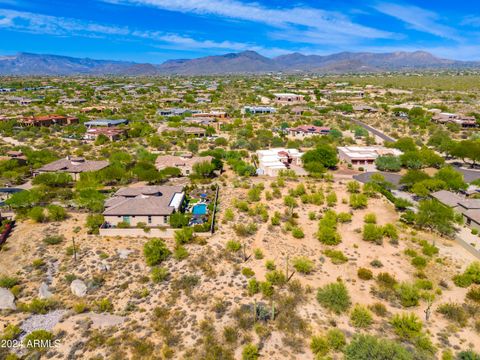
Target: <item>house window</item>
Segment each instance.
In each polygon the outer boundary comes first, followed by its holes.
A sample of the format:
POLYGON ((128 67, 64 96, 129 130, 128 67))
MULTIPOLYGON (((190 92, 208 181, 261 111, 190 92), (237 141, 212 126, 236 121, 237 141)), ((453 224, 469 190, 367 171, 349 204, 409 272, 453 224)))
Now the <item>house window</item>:
POLYGON ((151 224, 152 222, 152 216, 148 216, 148 224, 151 224))
POLYGON ((168 216, 164 216, 164 222, 165 224, 168 223, 168 216))
POLYGON ((130 224, 130 216, 123 216, 123 222, 124 222, 128 224, 130 224))

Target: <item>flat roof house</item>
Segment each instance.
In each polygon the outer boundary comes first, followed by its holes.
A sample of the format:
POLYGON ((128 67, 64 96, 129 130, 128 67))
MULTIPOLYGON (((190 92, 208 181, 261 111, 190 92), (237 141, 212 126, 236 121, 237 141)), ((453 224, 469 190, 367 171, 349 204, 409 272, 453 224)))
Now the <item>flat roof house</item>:
POLYGON ((187 176, 191 174, 195 164, 205 162, 211 162, 214 158, 210 156, 201 157, 199 156, 193 156, 190 154, 185 154, 181 156, 168 155, 158 156, 156 160, 155 164, 158 170, 162 170, 168 167, 174 167, 180 169, 183 176, 187 176))
POLYGON ((122 136, 126 134, 126 130, 121 128, 113 127, 94 127, 87 129, 87 130, 83 138, 85 140, 95 140, 101 135, 105 136, 111 141, 115 141, 120 140, 122 136))
POLYGON ((132 227, 136 227, 140 223, 146 224, 147 227, 162 227, 169 226, 169 222, 170 216, 174 213, 182 210, 185 198, 185 194, 183 190, 183 186, 145 186, 143 187, 129 187, 119 189, 112 198, 108 199, 105 204, 105 210, 103 213, 107 227, 116 227, 120 223, 127 223, 132 227))
POLYGON ((35 116, 25 117, 19 120, 20 125, 25 126, 32 126, 39 127, 43 126, 62 125, 66 125, 75 124, 79 122, 78 118, 71 116, 65 116, 61 115, 51 114, 52 115, 39 116, 35 116))
POLYGON ((354 166, 360 166, 368 168, 375 168, 374 164, 376 159, 380 156, 389 155, 395 156, 399 156, 403 154, 400 150, 392 148, 388 148, 381 146, 347 146, 343 147, 339 147, 337 148, 339 159, 345 162, 354 166))
POLYGON ((112 127, 121 125, 126 124, 128 124, 128 120, 124 119, 95 119, 97 120, 88 121, 83 124, 88 128, 93 127, 112 127))
POLYGON ((329 127, 323 127, 311 125, 302 125, 296 127, 287 129, 288 135, 295 138, 300 139, 317 135, 317 136, 322 135, 327 135, 331 132, 329 127))
POLYGON ((477 122, 474 116, 468 116, 460 114, 442 112, 437 114, 432 117, 432 121, 443 124, 448 123, 454 123, 459 125, 465 128, 477 127, 477 122))
POLYGON ((276 110, 274 107, 262 106, 244 106, 242 110, 242 113, 247 114, 272 114, 276 112, 276 110))
POLYGON ((299 175, 305 175, 306 173, 301 166, 302 164, 301 157, 304 155, 298 149, 274 148, 273 149, 263 150, 258 150, 256 154, 258 158, 258 168, 257 172, 259 175, 278 176, 278 173, 283 170, 293 170, 299 175))
POLYGON ((109 166, 109 161, 96 161, 86 160, 81 157, 73 157, 67 156, 66 158, 55 161, 51 163, 47 164, 40 168, 35 171, 34 176, 42 173, 59 172, 69 173, 72 176, 73 180, 79 180, 81 173, 86 172, 94 171, 98 171, 109 166))
POLYGON ((291 93, 274 93, 274 100, 276 103, 283 104, 303 103, 304 101, 304 97, 305 96, 291 93))

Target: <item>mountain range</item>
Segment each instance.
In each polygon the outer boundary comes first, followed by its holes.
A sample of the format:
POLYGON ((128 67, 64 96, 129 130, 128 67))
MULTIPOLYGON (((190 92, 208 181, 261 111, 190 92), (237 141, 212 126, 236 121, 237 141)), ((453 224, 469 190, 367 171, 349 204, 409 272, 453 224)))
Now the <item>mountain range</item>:
POLYGON ((443 59, 424 51, 380 53, 356 52, 343 52, 330 55, 304 55, 300 53, 293 53, 272 58, 265 57, 253 51, 245 51, 238 53, 233 53, 189 59, 181 59, 169 60, 159 64, 139 63, 124 61, 98 60, 86 58, 77 58, 64 56, 24 53, 8 56, 0 56, 0 75, 16 75, 21 76, 32 75, 115 75, 136 76, 159 75, 202 75, 256 73, 281 72, 291 73, 300 72, 323 73, 347 73, 415 70, 459 69, 480 68, 480 62, 474 61, 463 61, 443 59))

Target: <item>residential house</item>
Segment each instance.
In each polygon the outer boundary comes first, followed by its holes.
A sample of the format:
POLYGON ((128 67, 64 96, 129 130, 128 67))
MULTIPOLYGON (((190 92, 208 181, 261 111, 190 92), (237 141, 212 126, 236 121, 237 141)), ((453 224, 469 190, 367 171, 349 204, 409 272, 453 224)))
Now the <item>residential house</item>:
POLYGON ((168 167, 174 167, 180 169, 183 176, 187 176, 191 174, 193 170, 194 165, 198 163, 207 162, 211 162, 214 158, 210 156, 199 157, 201 156, 194 156, 191 154, 184 154, 180 156, 168 155, 162 155, 157 157, 155 164, 158 170, 162 170, 168 167))
POLYGON ((76 124, 79 122, 78 118, 72 116, 68 116, 52 114, 51 115, 39 116, 35 116, 25 117, 19 120, 20 125, 25 126, 33 126, 37 127, 57 125, 65 125, 76 124))
POLYGON ((303 95, 301 95, 290 93, 274 93, 274 102, 278 103, 283 105, 288 104, 302 103, 305 101, 303 95))
POLYGON ((148 227, 168 227, 170 217, 173 213, 178 212, 183 210, 185 195, 182 186, 145 186, 143 187, 129 187, 119 189, 112 198, 108 199, 105 203, 105 210, 103 213, 106 227, 116 227, 120 223, 129 225, 134 228, 141 223, 148 227))
POLYGON ((303 170, 301 158, 304 155, 298 149, 273 148, 273 149, 255 151, 258 158, 258 167, 257 172, 259 175, 276 176, 283 170, 293 170, 299 175, 304 175, 307 173, 303 170))
POLYGON ((444 205, 451 208, 462 215, 465 221, 465 224, 480 231, 480 199, 468 198, 452 192, 450 191, 442 190, 432 193, 430 196, 438 201, 444 205))
POLYGON ((331 132, 329 127, 323 127, 312 125, 302 125, 296 127, 287 129, 288 136, 293 137, 298 139, 302 139, 307 137, 323 135, 327 135, 331 132))
POLYGON ((227 113, 223 111, 212 111, 208 112, 197 112, 192 114, 193 117, 201 117, 216 118, 223 119, 227 117, 227 113))
POLYGON ((73 157, 67 156, 66 158, 55 161, 51 163, 45 165, 34 172, 34 176, 39 174, 46 173, 54 173, 58 172, 69 173, 75 181, 79 180, 81 173, 85 172, 98 171, 105 168, 110 165, 108 161, 95 161, 87 160, 81 157, 73 157))
POLYGON ((375 168, 374 164, 376 159, 380 156, 388 155, 395 156, 399 156, 403 154, 400 150, 393 148, 388 148, 381 146, 346 146, 344 147, 339 147, 337 148, 339 159, 345 162, 354 166, 360 166, 367 169, 373 169, 375 168))
POLYGON ((264 106, 244 106, 241 112, 244 114, 271 114, 276 113, 276 109, 274 107, 264 106))
POLYGON ((464 128, 468 128, 477 127, 477 122, 474 116, 468 116, 460 114, 441 112, 432 116, 432 121, 442 124, 451 123, 457 124, 464 128))
POLYGON ((84 136, 84 140, 95 140, 101 135, 105 136, 106 137, 111 141, 116 141, 122 138, 126 133, 126 129, 115 127, 95 127, 87 129, 87 130, 84 136))
POLYGON ((88 121, 83 124, 88 128, 95 127, 115 127, 121 125, 128 124, 128 120, 124 119, 95 119, 97 120, 88 121))
POLYGON ((194 110, 185 108, 169 108, 167 109, 161 109, 157 110, 157 114, 161 116, 181 116, 187 114, 187 113, 192 114, 199 112, 198 110, 194 110))

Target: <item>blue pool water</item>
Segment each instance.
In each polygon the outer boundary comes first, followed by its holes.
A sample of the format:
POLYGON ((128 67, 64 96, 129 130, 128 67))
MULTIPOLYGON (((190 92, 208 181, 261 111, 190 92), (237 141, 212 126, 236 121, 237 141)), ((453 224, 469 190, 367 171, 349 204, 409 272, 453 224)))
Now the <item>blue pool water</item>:
POLYGON ((205 204, 197 204, 193 206, 192 210, 192 214, 195 215, 203 215, 207 214, 207 205, 205 204))

